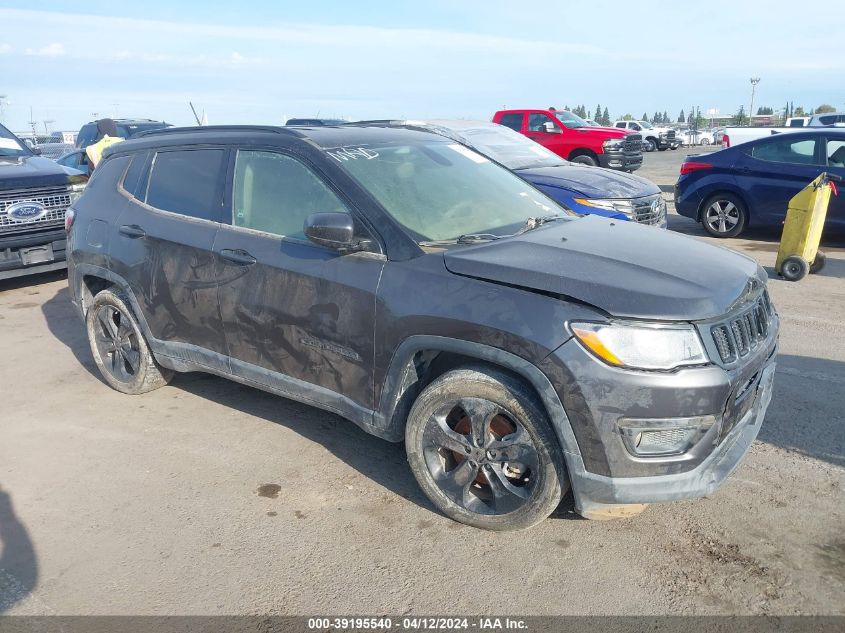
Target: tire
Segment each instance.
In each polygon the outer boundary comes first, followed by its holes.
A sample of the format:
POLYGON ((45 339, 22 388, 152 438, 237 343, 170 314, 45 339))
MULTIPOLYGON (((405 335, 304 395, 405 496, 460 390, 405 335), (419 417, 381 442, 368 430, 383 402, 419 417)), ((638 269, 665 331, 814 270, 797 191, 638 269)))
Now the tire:
POLYGON ((820 272, 824 267, 826 263, 826 255, 821 251, 817 251, 816 257, 810 266, 809 271, 810 274, 814 274, 820 272))
POLYGON ((659 147, 659 146, 657 147, 658 151, 662 152, 667 150, 668 149, 668 145, 667 147, 659 147))
POLYGON ((104 379, 111 387, 120 392, 132 395, 142 394, 166 385, 172 377, 173 372, 158 365, 153 356, 130 308, 128 298, 121 292, 107 289, 98 293, 86 314, 86 328, 91 349, 94 360, 104 379))
POLYGON ((700 145, 703 146, 709 146, 711 143, 710 139, 704 138, 700 141, 700 145))
POLYGON ((598 166, 598 161, 590 155, 586 154, 582 154, 569 159, 571 162, 596 167, 594 166, 598 166))
POLYGON ((675 150, 677 150, 680 146, 676 144, 671 146, 670 145, 670 149, 674 151, 675 150))
POLYGON ((501 371, 483 366, 468 366, 447 372, 426 387, 412 406, 406 426, 406 450, 411 469, 424 493, 440 511, 454 520, 479 528, 498 531, 523 529, 539 523, 555 510, 569 486, 561 450, 547 417, 533 392, 519 380, 501 371), (525 461, 505 460, 509 453, 525 461))
POLYGON ((784 259, 781 265, 780 275, 788 281, 798 281, 804 278, 810 271, 810 266, 808 262, 799 256, 791 256, 784 259))
POLYGON ((748 222, 748 212, 743 202, 733 194, 721 193, 710 197, 702 206, 700 220, 706 232, 712 236, 722 238, 736 237, 744 230, 748 222))
POLYGON ((642 148, 644 152, 651 152, 655 151, 656 144, 653 140, 649 139, 645 139, 643 142, 643 148, 642 148))

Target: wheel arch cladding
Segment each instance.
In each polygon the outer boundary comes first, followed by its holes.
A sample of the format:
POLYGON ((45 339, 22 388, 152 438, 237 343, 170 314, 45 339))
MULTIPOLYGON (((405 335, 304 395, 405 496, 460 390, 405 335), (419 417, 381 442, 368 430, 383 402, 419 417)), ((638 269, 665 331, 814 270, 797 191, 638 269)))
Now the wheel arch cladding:
POLYGON ((567 467, 571 471, 570 459, 582 460, 571 425, 558 396, 549 380, 542 371, 530 362, 509 352, 482 344, 436 336, 412 336, 404 341, 395 352, 385 376, 374 421, 376 426, 382 427, 386 435, 400 442, 404 435, 404 429, 411 406, 424 387, 439 376, 454 368, 468 365, 488 367, 506 373, 525 384, 535 394, 538 403, 548 417, 564 455, 567 467))

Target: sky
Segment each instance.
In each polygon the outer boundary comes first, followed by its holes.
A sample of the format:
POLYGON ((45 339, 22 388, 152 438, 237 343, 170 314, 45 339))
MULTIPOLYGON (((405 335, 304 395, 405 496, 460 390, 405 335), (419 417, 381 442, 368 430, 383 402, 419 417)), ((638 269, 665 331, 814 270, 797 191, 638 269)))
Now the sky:
POLYGON ((130 2, 88 0, 84 2, 0 0, 0 121, 15 131, 27 130, 31 119, 54 130, 74 130, 98 116, 153 118, 180 125, 194 124, 189 101, 214 124, 235 123, 279 124, 294 116, 365 118, 489 118, 501 107, 564 107, 585 104, 592 114, 599 102, 614 117, 667 111, 673 119, 693 106, 731 114, 750 103, 750 77, 761 77, 754 105, 783 108, 788 100, 807 108, 826 103, 845 111, 845 56, 841 55, 838 27, 803 18, 796 24, 794 0, 770 0, 763 6, 750 0, 709 0, 705 2, 595 0, 576 3, 571 0, 533 4, 508 0, 322 1, 298 2, 258 0, 235 2, 181 0, 130 2))

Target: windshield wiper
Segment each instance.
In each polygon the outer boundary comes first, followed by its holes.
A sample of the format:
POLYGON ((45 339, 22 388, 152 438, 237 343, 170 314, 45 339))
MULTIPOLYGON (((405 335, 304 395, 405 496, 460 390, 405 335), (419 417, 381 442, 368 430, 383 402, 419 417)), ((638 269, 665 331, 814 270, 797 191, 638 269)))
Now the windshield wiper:
POLYGON ((527 220, 525 224, 515 235, 519 235, 526 232, 537 228, 547 223, 565 218, 565 216, 558 214, 538 217, 536 218, 532 217, 527 220))
POLYGON ((439 246, 455 244, 475 244, 490 241, 494 241, 506 237, 510 237, 510 235, 478 234, 465 234, 453 239, 444 240, 420 241, 418 245, 425 246, 439 246))

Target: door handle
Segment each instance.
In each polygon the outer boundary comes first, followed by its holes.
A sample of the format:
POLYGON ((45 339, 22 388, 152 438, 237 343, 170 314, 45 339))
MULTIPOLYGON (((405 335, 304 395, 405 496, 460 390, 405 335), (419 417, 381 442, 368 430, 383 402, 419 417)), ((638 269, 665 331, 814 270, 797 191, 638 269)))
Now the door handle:
POLYGON ((235 250, 231 249, 224 249, 220 251, 220 256, 229 262, 241 265, 252 265, 256 263, 256 258, 246 251, 239 249, 235 250))
POLYGON ((119 233, 127 237, 135 239, 145 237, 146 234, 143 228, 137 225, 133 224, 134 225, 122 225, 119 229, 119 233))

